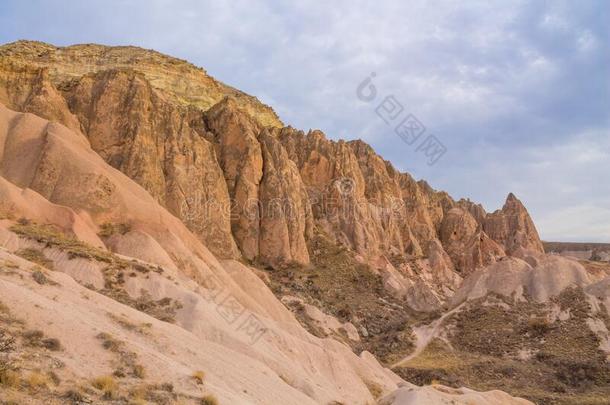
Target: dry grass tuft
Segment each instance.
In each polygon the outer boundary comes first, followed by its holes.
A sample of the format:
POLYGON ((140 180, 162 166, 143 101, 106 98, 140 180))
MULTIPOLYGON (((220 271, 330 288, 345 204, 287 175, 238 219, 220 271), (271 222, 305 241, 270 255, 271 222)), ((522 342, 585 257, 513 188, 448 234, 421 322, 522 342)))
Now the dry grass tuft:
POLYGON ((112 376, 102 376, 95 378, 92 382, 93 387, 103 392, 104 399, 113 399, 117 397, 118 391, 118 384, 112 376))
POLYGON ((15 388, 19 387, 21 381, 21 377, 18 371, 5 368, 0 364, 0 386, 7 388, 15 388))
POLYGON ((219 405, 219 402, 215 396, 211 395, 205 395, 201 400, 201 404, 204 405, 219 405))
POLYGON ((117 224, 111 223, 105 223, 100 226, 100 231, 97 235, 102 238, 107 238, 112 236, 116 234, 124 235, 130 232, 132 228, 131 224, 127 223, 121 223, 117 224))
POLYGON ((44 333, 39 330, 30 330, 22 333, 25 346, 45 348, 52 351, 57 351, 61 350, 61 344, 59 340, 55 338, 45 338, 44 333))
POLYGON ((51 382, 48 376, 40 372, 34 371, 29 374, 26 379, 26 383, 30 388, 35 389, 48 388, 51 382))
POLYGON ((365 383, 369 391, 373 397, 375 399, 376 399, 380 398, 383 393, 383 388, 378 384, 374 382, 370 381, 366 381, 365 383))
POLYGON ((52 270, 54 269, 52 260, 48 259, 42 250, 33 248, 26 248, 18 250, 15 254, 21 257, 24 259, 37 264, 48 269, 52 270))
POLYGON ((139 364, 135 364, 132 371, 135 378, 144 379, 146 375, 145 369, 144 366, 143 366, 139 364))
POLYGON ((131 321, 125 316, 123 314, 117 315, 111 313, 107 313, 108 317, 125 329, 130 331, 134 331, 141 334, 148 334, 149 330, 153 325, 149 323, 136 324, 131 321))
POLYGON ((205 377, 205 372, 204 372, 200 370, 193 372, 192 377, 197 383, 198 384, 203 384, 205 377))
POLYGON ((49 280, 42 271, 41 271, 37 269, 32 273, 32 277, 38 284, 42 285, 49 284, 49 280))

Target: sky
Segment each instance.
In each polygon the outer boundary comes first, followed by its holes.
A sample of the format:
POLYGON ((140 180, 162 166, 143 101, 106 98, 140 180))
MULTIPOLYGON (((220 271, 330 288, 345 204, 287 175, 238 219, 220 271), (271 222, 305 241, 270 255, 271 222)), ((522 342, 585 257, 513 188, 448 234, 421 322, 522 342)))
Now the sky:
POLYGON ((501 207, 509 191, 515 193, 529 209, 543 240, 610 242, 610 2, 604 0, 562 1, 367 1, 351 0, 286 2, 267 0, 27 1, 4 0, 0 2, 0 44, 28 38, 58 45, 85 43, 141 46, 182 58, 206 69, 213 77, 253 95, 272 106, 285 124, 304 130, 321 129, 332 139, 362 139, 400 170, 428 181, 434 188, 448 191, 456 200, 463 197, 482 203, 489 212, 501 207), (399 136, 395 129, 404 120, 426 130, 409 129, 411 136, 399 136), (425 144, 435 138, 437 154, 426 155, 425 144))

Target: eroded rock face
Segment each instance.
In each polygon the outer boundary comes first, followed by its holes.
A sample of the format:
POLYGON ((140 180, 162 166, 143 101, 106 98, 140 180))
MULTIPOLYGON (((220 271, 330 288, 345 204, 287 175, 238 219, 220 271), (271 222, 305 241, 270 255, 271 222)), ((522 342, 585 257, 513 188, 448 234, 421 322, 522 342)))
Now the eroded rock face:
MULTIPOLYGON (((375 267, 380 258, 403 258, 398 261, 420 260, 424 274, 410 274, 409 266, 397 268, 397 277, 422 282, 440 297, 442 289, 454 290, 453 280, 508 254, 524 257, 525 252, 543 251, 535 227, 523 205, 512 194, 502 209, 488 215, 481 206, 466 200, 454 201, 447 193, 436 191, 427 184, 397 170, 362 141, 331 141, 320 131, 302 132, 282 125, 271 109, 253 98, 214 80, 199 68, 155 52, 131 47, 76 46, 61 48, 34 42, 20 42, 0 47, 0 101, 16 110, 32 112, 84 134, 83 138, 107 163, 131 177, 161 204, 181 220, 220 258, 242 257, 276 267, 291 263, 309 264, 308 240, 317 226, 331 238, 357 252, 363 260, 375 267)), ((35 187, 50 194, 55 174, 50 164, 44 179, 35 187)))
MULTIPOLYGON (((187 62, 154 51, 131 46, 119 46, 113 47, 94 44, 88 44, 59 47, 37 41, 18 41, 0 47, 1 64, 4 71, 11 69, 16 74, 18 79, 24 79, 24 72, 37 74, 40 69, 47 69, 50 81, 55 87, 60 88, 71 80, 109 70, 129 70, 141 74, 155 91, 162 93, 165 99, 172 104, 206 110, 227 96, 235 98, 240 106, 251 116, 266 126, 279 127, 283 126, 273 109, 263 104, 258 99, 222 83, 209 76, 206 71, 187 62)), ((1 96, 0 90, 0 101, 11 108, 18 108, 1 96)), ((15 75, 11 76, 9 85, 13 86, 15 75)))
POLYGON ((111 70, 87 76, 65 91, 71 109, 78 117, 93 149, 112 166, 122 171, 141 185, 160 203, 185 222, 191 230, 197 233, 213 252, 222 257, 235 257, 238 253, 231 236, 228 212, 229 196, 213 145, 190 125, 191 120, 202 120, 202 115, 193 109, 175 106, 164 101, 152 88, 143 76, 134 72, 111 70))
POLYGON ((465 274, 475 269, 492 263, 505 256, 504 250, 483 231, 481 226, 473 216, 469 212, 459 208, 452 208, 443 219, 440 231, 440 238, 445 249, 451 258, 457 269, 460 273, 465 274))
POLYGON ((510 193, 502 209, 498 210, 491 214, 487 215, 483 223, 483 228, 490 237, 504 247, 505 251, 510 254, 514 252, 519 248, 536 252, 544 253, 544 249, 535 226, 524 205, 518 200, 514 194, 510 193))
POLYGON ((419 256, 423 255, 428 242, 437 238, 435 221, 442 217, 442 207, 409 176, 398 172, 362 141, 344 142, 329 141, 321 131, 311 131, 307 134, 288 128, 279 132, 279 138, 291 158, 297 165, 308 191, 316 222, 338 241, 369 258, 384 254, 395 254, 419 256))
POLYGON ((288 157, 286 152, 277 139, 264 130, 259 137, 263 155, 263 175, 260 191, 261 220, 260 257, 262 261, 277 265, 283 262, 309 263, 309 256, 306 240, 311 237, 313 230, 313 216, 306 188, 294 163, 288 157))
POLYGON ((219 158, 231 199, 231 220, 232 233, 243 255, 250 260, 258 259, 266 264, 279 265, 294 262, 304 264, 309 263, 309 256, 306 245, 306 240, 313 228, 311 207, 309 203, 307 192, 295 165, 288 157, 284 149, 277 139, 240 109, 233 99, 227 98, 205 113, 205 121, 214 138, 219 158))

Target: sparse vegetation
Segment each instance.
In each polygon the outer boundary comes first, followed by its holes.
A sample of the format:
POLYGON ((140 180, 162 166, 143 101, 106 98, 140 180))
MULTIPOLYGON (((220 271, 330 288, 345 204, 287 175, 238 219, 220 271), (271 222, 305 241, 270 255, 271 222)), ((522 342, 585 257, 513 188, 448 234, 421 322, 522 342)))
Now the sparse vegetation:
POLYGON ((13 213, 3 208, 0 208, 0 220, 8 219, 13 221, 14 217, 13 213))
POLYGON ((43 251, 39 249, 33 248, 25 248, 17 251, 15 254, 33 263, 39 264, 39 265, 48 269, 53 270, 53 261, 47 258, 43 251))
POLYGON ((125 349, 123 342, 115 338, 109 334, 104 332, 97 335, 97 338, 102 341, 102 345, 105 349, 117 354, 118 360, 117 367, 113 374, 118 378, 122 378, 130 375, 136 378, 144 379, 146 373, 144 367, 136 362, 138 356, 134 353, 125 349))
POLYGON ((53 225, 41 225, 24 219, 20 219, 17 224, 14 225, 9 229, 13 232, 28 239, 33 240, 48 247, 54 247, 66 252, 71 258, 75 258, 79 257, 91 260, 95 260, 106 263, 115 263, 118 259, 110 252, 90 246, 80 241, 74 237, 66 235, 53 225))
POLYGON ((61 344, 59 340, 55 338, 46 338, 43 332, 39 330, 29 330, 22 333, 22 337, 26 346, 34 347, 45 348, 52 351, 57 351, 61 350, 61 344))
MULTIPOLYGON (((160 266, 153 266, 141 263, 136 260, 129 261, 121 258, 108 251, 85 244, 72 236, 68 236, 52 225, 40 225, 26 219, 22 218, 9 229, 22 237, 33 240, 47 247, 53 247, 66 252, 70 258, 83 258, 89 260, 94 260, 106 264, 103 270, 105 284, 104 289, 97 291, 109 297, 163 321, 173 323, 177 312, 183 306, 180 302, 167 298, 153 301, 147 291, 142 291, 142 295, 134 300, 123 288, 126 272, 130 269, 134 270, 130 274, 154 272, 162 274, 163 270, 160 266)), ((130 227, 126 224, 120 224, 102 227, 107 231, 129 232, 130 227)), ((54 284, 41 271, 35 271, 32 276, 40 284, 54 284)), ((42 262, 42 253, 32 250, 24 253, 30 257, 42 262)), ((129 327, 128 323, 123 323, 122 326, 129 327)), ((94 290, 92 285, 87 287, 94 290)))
MULTIPOLYGON (((265 269, 270 280, 268 285, 278 298, 288 295, 296 296, 344 322, 352 322, 360 334, 361 342, 356 343, 339 334, 333 336, 351 346, 356 353, 366 350, 376 355, 382 362, 391 363, 403 357, 412 351, 414 347, 411 326, 417 319, 417 314, 408 308, 405 302, 394 297, 384 288, 382 278, 366 265, 357 260, 354 252, 334 242, 320 229, 316 229, 314 237, 308 243, 308 248, 311 253, 312 264, 308 266, 289 265, 283 268, 274 269, 259 265, 265 269)), ((323 332, 303 314, 302 308, 297 304, 292 309, 300 323, 316 336, 325 337, 323 332)))
POLYGON ((127 223, 105 223, 100 226, 100 231, 97 235, 102 238, 107 238, 112 236, 116 234, 124 235, 130 232, 132 228, 131 224, 127 223))
POLYGON ((132 322, 123 315, 116 315, 111 313, 107 313, 108 317, 117 323, 125 329, 130 331, 134 331, 141 334, 147 334, 149 329, 153 326, 149 323, 144 323, 136 325, 136 324, 132 322))
POLYGON ((182 308, 182 304, 179 301, 168 298, 164 298, 159 300, 153 300, 150 296, 147 291, 142 290, 140 297, 133 299, 128 293, 123 290, 115 290, 105 289, 100 292, 119 302, 132 307, 153 317, 159 320, 170 323, 174 323, 177 311, 182 308))
POLYGON ((548 306, 525 302, 506 304, 504 297, 492 296, 471 302, 463 311, 446 320, 449 332, 449 343, 436 339, 419 355, 394 371, 407 380, 419 385, 430 384, 436 381, 451 387, 467 386, 477 390, 501 389, 512 395, 527 398, 540 405, 596 404, 606 403, 610 393, 610 364, 606 361, 605 354, 599 350, 599 340, 585 323, 591 312, 590 305, 581 289, 571 288, 552 300, 564 310, 570 309, 571 317, 563 321, 548 322, 548 306))

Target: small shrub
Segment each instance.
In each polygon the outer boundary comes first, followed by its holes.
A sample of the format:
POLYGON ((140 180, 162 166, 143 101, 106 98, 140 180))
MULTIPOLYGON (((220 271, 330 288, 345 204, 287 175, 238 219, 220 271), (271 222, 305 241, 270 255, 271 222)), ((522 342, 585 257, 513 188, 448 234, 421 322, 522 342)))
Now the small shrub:
POLYGON ((92 382, 93 387, 103 392, 104 398, 107 399, 114 399, 117 395, 118 388, 118 384, 112 376, 102 376, 95 378, 92 382))
POLYGON ((60 385, 61 381, 60 377, 53 371, 49 371, 48 374, 49 377, 53 384, 56 386, 60 385))
POLYGON ((48 278, 39 270, 35 270, 32 274, 32 277, 38 284, 43 285, 48 284, 49 282, 48 278))
POLYGON ((201 404, 204 405, 219 405, 219 403, 215 396, 211 395, 205 395, 201 400, 201 404))
POLYGON ((131 231, 131 224, 125 223, 114 224, 112 223, 105 223, 100 226, 100 231, 97 235, 102 238, 107 238, 117 234, 125 235, 131 231))
POLYGON ((54 351, 58 351, 62 349, 60 341, 56 338, 46 338, 41 341, 43 347, 47 348, 49 350, 54 351))
POLYGON ((22 336, 24 340, 24 344, 27 346, 36 347, 41 346, 41 341, 44 337, 44 333, 42 331, 38 330, 30 330, 22 333, 22 336))
POLYGON ((203 371, 199 370, 197 371, 196 371, 192 374, 192 378, 198 383, 196 384, 203 384, 205 378, 205 374, 203 371))
POLYGON ((0 330, 0 352, 10 352, 14 350, 15 346, 15 338, 12 336, 7 332, 3 330, 0 330))
POLYGON ((64 393, 62 397, 75 403, 81 403, 85 401, 85 398, 83 394, 79 391, 75 389, 70 389, 64 393))
POLYGON ((527 328, 530 333, 534 336, 539 337, 545 334, 551 329, 551 325, 549 321, 546 317, 533 317, 528 320, 527 324, 527 328))
POLYGON ((167 392, 171 393, 174 391, 174 387, 172 383, 163 383, 160 385, 160 389, 167 392))
POLYGON ((30 220, 26 218, 22 217, 18 219, 17 222, 20 225, 24 225, 22 226, 28 225, 30 224, 30 220))
POLYGON ((144 379, 145 377, 145 370, 144 366, 137 364, 133 366, 133 375, 138 378, 140 379, 144 379))
POLYGON ((125 370, 121 367, 120 367, 113 372, 113 376, 114 376, 118 378, 122 378, 126 377, 126 375, 125 370))
POLYGON ((111 335, 107 333, 103 332, 97 335, 98 339, 102 340, 102 346, 107 350, 115 352, 118 352, 121 346, 122 346, 122 342, 116 339, 111 335))

